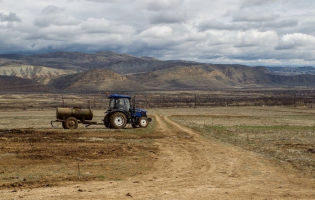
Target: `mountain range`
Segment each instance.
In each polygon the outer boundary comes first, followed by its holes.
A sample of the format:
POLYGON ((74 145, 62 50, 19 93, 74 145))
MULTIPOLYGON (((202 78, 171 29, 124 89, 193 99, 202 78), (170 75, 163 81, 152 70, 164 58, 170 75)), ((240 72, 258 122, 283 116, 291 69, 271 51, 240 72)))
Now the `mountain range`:
POLYGON ((267 88, 302 87, 315 87, 315 68, 311 67, 251 67, 243 65, 207 64, 187 61, 177 60, 164 61, 149 57, 140 57, 112 52, 99 52, 90 54, 75 52, 55 52, 51 53, 31 55, 7 54, 0 55, 0 84, 1 91, 15 91, 20 92, 27 91, 40 92, 44 91, 57 92, 61 91, 66 92, 88 92, 111 91, 130 91, 195 90, 227 89, 240 88, 267 88))

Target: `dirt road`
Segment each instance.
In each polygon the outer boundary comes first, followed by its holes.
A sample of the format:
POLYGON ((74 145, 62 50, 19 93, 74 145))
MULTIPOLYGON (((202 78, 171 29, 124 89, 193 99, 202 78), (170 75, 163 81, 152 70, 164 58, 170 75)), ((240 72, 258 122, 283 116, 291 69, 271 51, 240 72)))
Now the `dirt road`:
POLYGON ((157 123, 156 131, 162 133, 167 136, 160 139, 156 139, 155 143, 160 149, 158 154, 156 154, 156 161, 154 167, 150 173, 144 174, 121 181, 102 181, 78 182, 65 186, 16 190, 0 190, 1 199, 315 199, 315 180, 310 179, 301 175, 287 163, 282 163, 242 149, 237 147, 204 138, 194 131, 176 123, 158 113, 155 116, 157 123))

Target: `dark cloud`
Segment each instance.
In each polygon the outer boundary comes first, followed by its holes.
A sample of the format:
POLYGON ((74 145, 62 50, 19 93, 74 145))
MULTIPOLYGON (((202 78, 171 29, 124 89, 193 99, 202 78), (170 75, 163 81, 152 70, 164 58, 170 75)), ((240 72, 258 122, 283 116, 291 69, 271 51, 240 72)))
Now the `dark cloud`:
POLYGON ((59 8, 55 6, 51 5, 46 7, 45 7, 42 12, 43 13, 47 15, 52 14, 59 14, 65 11, 65 9, 59 8))
POLYGON ((206 20, 201 22, 196 26, 199 31, 216 30, 228 30, 232 31, 235 30, 240 30, 244 31, 252 29, 258 29, 263 31, 270 30, 285 28, 291 27, 295 27, 299 24, 297 20, 285 20, 266 22, 236 22, 226 23, 213 19, 209 20, 206 20))
POLYGON ((183 0, 153 0, 149 0, 148 4, 147 5, 147 9, 151 11, 169 10, 175 10, 181 7, 183 0))
POLYGON ((243 0, 242 2, 242 6, 240 7, 247 7, 260 6, 262 5, 271 3, 276 1, 278 0, 243 0))
POLYGON ((267 22, 262 24, 263 27, 276 29, 283 28, 291 27, 295 27, 297 26, 299 22, 296 20, 279 20, 281 21, 267 22))
POLYGON ((233 21, 245 21, 250 22, 269 21, 273 21, 277 19, 280 16, 271 11, 266 10, 260 11, 262 10, 243 9, 243 10, 238 11, 233 14, 233 21))
POLYGON ((0 21, 3 22, 21 22, 22 20, 14 13, 10 12, 8 15, 1 13, 0 14, 0 21))
POLYGON ((240 25, 234 24, 227 24, 214 19, 210 19, 212 20, 206 20, 201 22, 197 25, 197 29, 200 31, 204 31, 212 29, 215 30, 240 30, 242 29, 240 25))
POLYGON ((185 13, 179 12, 158 12, 160 13, 156 13, 151 16, 150 17, 150 23, 154 24, 165 23, 182 23, 186 21, 187 19, 187 17, 185 13))
POLYGON ((85 0, 87 1, 101 3, 110 3, 121 2, 128 1, 126 0, 85 0))

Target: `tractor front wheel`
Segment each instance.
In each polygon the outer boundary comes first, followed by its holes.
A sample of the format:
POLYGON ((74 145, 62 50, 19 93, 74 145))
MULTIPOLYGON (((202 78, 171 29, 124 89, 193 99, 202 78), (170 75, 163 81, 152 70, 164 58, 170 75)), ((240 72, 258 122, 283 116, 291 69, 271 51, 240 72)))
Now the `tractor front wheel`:
POLYGON ((116 129, 121 129, 125 127, 127 122, 127 118, 126 118, 125 114, 124 114, 120 112, 115 112, 117 113, 113 113, 110 117, 110 127, 116 129))
POLYGON ((142 128, 146 128, 148 125, 148 119, 145 117, 140 117, 138 121, 139 127, 142 128))

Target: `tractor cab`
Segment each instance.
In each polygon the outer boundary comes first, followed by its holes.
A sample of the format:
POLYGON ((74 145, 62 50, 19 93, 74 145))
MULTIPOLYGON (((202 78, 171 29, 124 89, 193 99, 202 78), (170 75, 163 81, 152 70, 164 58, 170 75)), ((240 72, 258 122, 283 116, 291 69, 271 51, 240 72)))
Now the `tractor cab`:
POLYGON ((134 128, 140 127, 144 128, 148 126, 148 121, 149 123, 152 119, 147 117, 147 111, 139 109, 135 109, 137 108, 131 106, 131 97, 126 95, 121 95, 113 94, 108 97, 110 101, 109 102, 109 106, 103 121, 104 121, 104 125, 108 128, 115 128, 117 129, 124 128, 128 122, 130 125, 131 123, 134 128))
POLYGON ((131 98, 130 96, 118 95, 112 95, 109 97, 110 101, 108 110, 120 109, 123 110, 130 110, 131 106, 130 100, 131 98))

